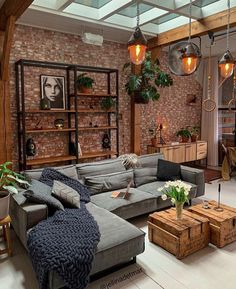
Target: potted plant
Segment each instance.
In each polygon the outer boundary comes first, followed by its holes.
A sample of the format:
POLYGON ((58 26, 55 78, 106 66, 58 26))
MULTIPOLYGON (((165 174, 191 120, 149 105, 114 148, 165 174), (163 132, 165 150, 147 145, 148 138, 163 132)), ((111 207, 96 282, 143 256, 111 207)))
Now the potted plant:
MULTIPOLYGON (((157 88, 160 87, 168 87, 172 85, 173 81, 170 75, 162 71, 159 66, 159 60, 153 61, 151 59, 151 53, 147 52, 144 62, 142 63, 140 73, 136 74, 130 72, 128 76, 128 80, 125 86, 126 90, 129 95, 134 95, 134 99, 136 103, 148 103, 150 99, 154 101, 159 99, 160 95, 157 88)), ((123 71, 127 71, 131 64, 132 63, 126 63, 123 68, 123 71)))
POLYGON ((196 142, 198 139, 200 131, 200 127, 198 126, 194 126, 190 128, 191 138, 191 142, 196 142))
POLYGON ((79 75, 78 74, 77 81, 77 86, 79 90, 79 92, 86 93, 91 93, 92 91, 92 89, 94 81, 91 77, 87 76, 87 73, 83 73, 79 75))
POLYGON ((190 137, 191 137, 191 134, 188 128, 181 128, 176 134, 177 137, 181 137, 182 139, 182 143, 184 143, 188 142, 190 137))
POLYGON ((105 97, 102 99, 100 105, 101 103, 101 108, 107 111, 114 107, 115 107, 116 103, 116 101, 112 98, 114 97, 109 96, 107 97, 105 97))
POLYGON ((6 217, 9 213, 9 211, 10 193, 14 194, 18 193, 16 186, 17 182, 19 184, 24 184, 29 185, 29 183, 25 180, 24 176, 15 172, 8 168, 8 166, 12 164, 11 162, 4 162, 6 163, 0 165, 0 219, 2 219, 6 217))

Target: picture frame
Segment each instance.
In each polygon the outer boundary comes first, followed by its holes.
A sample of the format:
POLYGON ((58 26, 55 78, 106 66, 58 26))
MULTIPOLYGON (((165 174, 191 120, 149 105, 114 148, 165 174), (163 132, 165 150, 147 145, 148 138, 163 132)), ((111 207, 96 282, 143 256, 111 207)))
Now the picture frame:
POLYGON ((41 76, 40 74, 40 104, 46 104, 46 108, 41 107, 41 109, 48 109, 48 108, 52 110, 65 110, 66 106, 65 95, 65 76, 49 75, 42 74, 41 76))

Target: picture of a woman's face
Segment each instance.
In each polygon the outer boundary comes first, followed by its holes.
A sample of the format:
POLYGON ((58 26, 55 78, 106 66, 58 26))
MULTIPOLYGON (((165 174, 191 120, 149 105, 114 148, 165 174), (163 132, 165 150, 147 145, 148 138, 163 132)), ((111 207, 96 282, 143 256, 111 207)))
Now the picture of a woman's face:
POLYGON ((50 77, 49 79, 48 77, 45 83, 44 92, 45 90, 45 95, 49 100, 53 102, 54 100, 55 102, 56 98, 60 93, 60 88, 56 80, 55 79, 55 78, 50 77))

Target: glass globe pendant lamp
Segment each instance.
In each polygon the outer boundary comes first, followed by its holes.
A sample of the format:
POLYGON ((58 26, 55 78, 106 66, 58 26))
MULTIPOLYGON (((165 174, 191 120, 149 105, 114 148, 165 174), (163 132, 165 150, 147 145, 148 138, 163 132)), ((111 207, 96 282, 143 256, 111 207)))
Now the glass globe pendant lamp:
POLYGON ((147 41, 141 30, 139 26, 139 4, 137 1, 137 24, 136 28, 134 32, 131 36, 128 42, 128 50, 130 55, 130 59, 132 63, 136 65, 140 65, 144 60, 147 47, 147 41))
POLYGON ((228 8, 228 15, 227 34, 227 49, 223 56, 221 58, 218 65, 220 69, 220 73, 223 78, 227 78, 231 76, 233 73, 234 69, 235 61, 229 49, 229 32, 230 14, 230 0, 228 0, 227 4, 228 8))

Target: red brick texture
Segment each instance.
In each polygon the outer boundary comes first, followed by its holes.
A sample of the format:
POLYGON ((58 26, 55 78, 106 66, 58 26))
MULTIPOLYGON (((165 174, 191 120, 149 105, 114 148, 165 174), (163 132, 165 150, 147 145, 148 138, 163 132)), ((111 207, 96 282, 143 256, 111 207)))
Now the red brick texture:
MULTIPOLYGON (((123 64, 128 61, 127 45, 105 41, 102 47, 85 44, 81 40, 80 36, 60 33, 21 25, 17 25, 11 53, 11 99, 12 121, 13 161, 17 162, 18 158, 17 143, 17 125, 16 110, 15 77, 14 62, 22 58, 33 60, 49 61, 67 63, 76 63, 81 65, 105 67, 119 69, 119 111, 121 115, 120 120, 120 154, 130 152, 130 99, 125 90, 126 77, 122 72, 123 64)), ((176 140, 175 134, 177 130, 186 125, 199 125, 200 121, 201 101, 202 91, 194 76, 182 77, 173 76, 174 81, 174 85, 169 88, 161 89, 161 96, 158 102, 151 102, 142 106, 142 142, 141 144, 142 154, 146 153, 147 149, 147 144, 150 144, 151 135, 149 130, 157 119, 163 123, 164 127, 163 134, 165 141, 176 140), (197 98, 197 103, 194 107, 186 104, 188 94, 194 94, 197 98)), ((25 79, 25 88, 28 108, 39 108, 40 93, 39 76, 40 74, 64 75, 61 71, 58 74, 57 71, 27 68, 25 79)), ((66 140, 66 136, 58 133, 52 134, 40 134, 40 136, 33 136, 36 143, 38 156, 47 156, 56 153, 65 153, 65 147, 63 144, 66 140)), ((83 151, 96 150, 101 149, 101 143, 103 132, 90 132, 82 134, 79 139, 83 151)), ((93 125, 100 125, 105 124, 106 120, 103 115, 91 115, 85 114, 78 119, 81 126, 88 126, 91 121, 93 125)), ((41 123, 43 127, 52 127, 55 118, 61 117, 61 115, 54 116, 43 115, 41 123)), ((96 91, 103 91, 107 88, 104 77, 99 75, 95 77, 96 84, 95 85, 96 91)), ((160 61, 164 69, 168 71, 167 64, 167 54, 163 53, 160 61)), ((99 102, 94 101, 87 103, 86 101, 81 103, 82 106, 86 106, 91 105, 99 108, 99 102)), ((33 128, 33 122, 37 120, 38 115, 33 115, 34 121, 27 120, 28 126, 33 128)))

